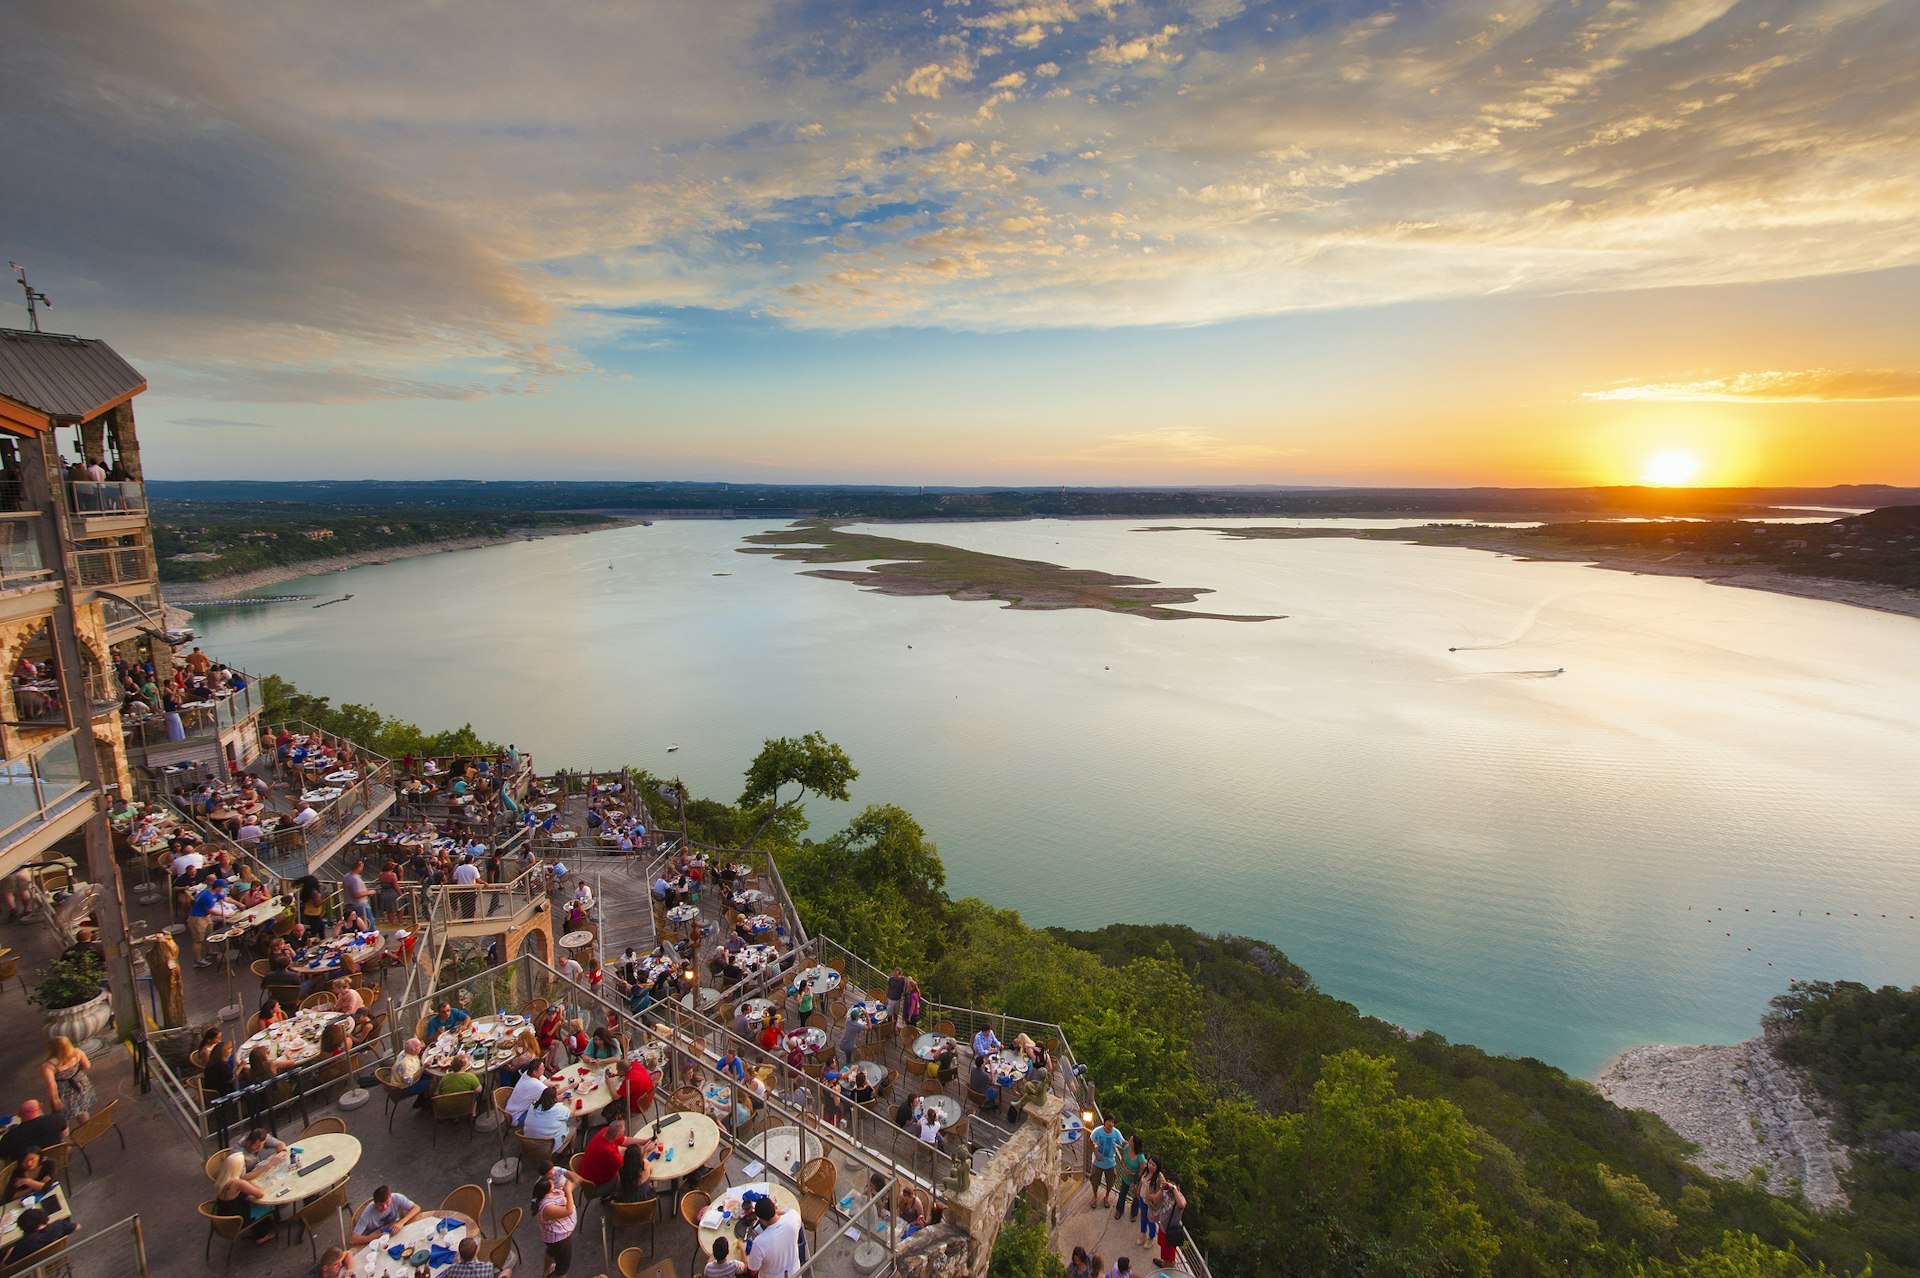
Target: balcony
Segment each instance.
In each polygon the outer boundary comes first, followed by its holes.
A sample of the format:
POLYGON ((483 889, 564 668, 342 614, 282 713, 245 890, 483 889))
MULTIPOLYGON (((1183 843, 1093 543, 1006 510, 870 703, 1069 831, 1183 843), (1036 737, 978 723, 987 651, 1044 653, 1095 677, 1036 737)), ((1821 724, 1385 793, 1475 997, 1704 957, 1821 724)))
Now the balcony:
POLYGON ((38 515, 33 513, 0 515, 0 591, 53 583, 55 572, 44 563, 40 548, 38 515))
MULTIPOLYGON (((256 683, 251 676, 246 676, 248 683, 246 687, 207 702, 189 703, 179 711, 184 735, 179 741, 190 743, 215 739, 240 726, 250 717, 258 713, 262 705, 256 683)), ((137 718, 130 712, 123 714, 123 732, 129 749, 160 751, 175 739, 169 737, 165 716, 151 713, 137 718)), ((152 766, 155 761, 151 755, 147 761, 152 766)), ((183 756, 194 752, 182 751, 183 756)))
POLYGON ((150 584, 157 580, 151 550, 146 545, 130 545, 104 549, 88 549, 75 551, 80 586, 90 588, 150 584))
POLYGON ((67 481, 69 508, 73 513, 87 518, 137 516, 145 518, 147 510, 143 484, 137 481, 67 481))
POLYGON ((0 762, 0 856, 59 818, 82 810, 91 791, 83 779, 79 754, 79 734, 71 731, 14 758, 0 762))

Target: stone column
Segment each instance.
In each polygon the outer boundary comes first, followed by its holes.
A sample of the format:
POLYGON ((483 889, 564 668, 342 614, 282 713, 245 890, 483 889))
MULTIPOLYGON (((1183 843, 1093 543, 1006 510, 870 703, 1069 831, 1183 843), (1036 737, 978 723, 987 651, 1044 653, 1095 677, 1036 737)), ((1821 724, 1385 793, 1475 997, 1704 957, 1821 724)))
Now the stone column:
POLYGON ((133 408, 130 402, 110 410, 105 419, 110 430, 122 467, 129 479, 137 481, 144 479, 139 445, 135 428, 133 408))

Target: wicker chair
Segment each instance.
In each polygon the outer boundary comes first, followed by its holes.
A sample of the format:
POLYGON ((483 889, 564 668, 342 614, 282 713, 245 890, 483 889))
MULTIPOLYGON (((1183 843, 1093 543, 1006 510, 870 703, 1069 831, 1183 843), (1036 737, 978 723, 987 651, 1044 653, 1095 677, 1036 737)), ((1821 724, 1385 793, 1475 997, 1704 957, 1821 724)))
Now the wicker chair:
POLYGON ((832 1208, 829 1200, 807 1192, 800 1197, 800 1212, 802 1225, 807 1233, 814 1235, 814 1244, 817 1251, 819 1227, 832 1208))
POLYGON ((626 1204, 604 1199, 604 1211, 602 1219, 603 1249, 609 1258, 613 1256, 612 1245, 615 1232, 620 1229, 646 1227, 649 1235, 648 1252, 655 1250, 660 1199, 656 1198, 626 1204))
POLYGON ((308 996, 300 1001, 299 1010, 323 1010, 331 1007, 334 1001, 332 993, 322 991, 308 996))
POLYGON ((478 1226, 483 1226, 486 1219, 488 1199, 486 1189, 481 1185, 468 1183, 462 1185, 451 1191, 442 1199, 438 1209, 443 1212, 457 1212, 464 1215, 478 1226))
POLYGON ((109 1101, 85 1122, 69 1133, 69 1144, 83 1156, 89 1175, 93 1172, 91 1161, 87 1148, 110 1130, 118 1137, 122 1151, 126 1148, 124 1133, 118 1128, 114 1113, 118 1098, 109 1101))
POLYGON ((386 1099, 388 1127, 391 1133, 393 1117, 402 1103, 413 1099, 406 1094, 406 1088, 394 1079, 390 1067, 383 1066, 375 1069, 375 1077, 385 1094, 386 1099))
POLYGON ((696 1267, 703 1264, 698 1247, 699 1220, 713 1201, 708 1193, 698 1190, 690 1190, 680 1195, 679 1212, 682 1219, 693 1233, 695 1244, 694 1263, 696 1267))
POLYGON ((324 1226, 337 1219, 337 1215, 345 1208, 348 1195, 348 1182, 344 1181, 331 1190, 296 1210, 292 1223, 305 1234, 316 1264, 319 1258, 316 1239, 324 1226))
POLYGON ((830 1158, 820 1157, 808 1161, 804 1166, 799 1181, 806 1192, 831 1200, 837 1187, 838 1173, 836 1166, 830 1158))
POLYGON ((226 1239, 229 1244, 227 1262, 230 1267, 234 1247, 238 1240, 248 1228, 250 1222, 241 1217, 221 1215, 217 1213, 218 1202, 211 1200, 199 1204, 197 1209, 200 1215, 208 1224, 208 1233, 204 1253, 205 1260, 210 1263, 212 1242, 216 1237, 226 1239))
POLYGON ((346 1134, 347 1128, 344 1119, 331 1115, 312 1120, 299 1134, 296 1140, 304 1140, 315 1136, 333 1134, 346 1134))
POLYGON ((477 1105, 480 1094, 477 1090, 449 1095, 434 1095, 431 1099, 433 1121, 433 1142, 437 1146, 437 1132, 442 1122, 455 1121, 464 1121, 469 1128, 469 1137, 471 1141, 475 1130, 474 1122, 478 1111, 477 1105))
POLYGON ((481 1257, 493 1264, 497 1270, 505 1270, 512 1267, 508 1264, 517 1246, 514 1236, 523 1214, 523 1208, 515 1207, 496 1223, 495 1238, 481 1245, 481 1257))
POLYGON ((671 1259, 659 1261, 644 1270, 640 1269, 647 1259, 640 1248, 630 1248, 620 1253, 616 1266, 622 1278, 678 1278, 678 1271, 671 1259))
POLYGON ((24 1257, 7 1268, 5 1272, 10 1275, 15 1274, 25 1275, 40 1272, 40 1266, 64 1254, 70 1241, 70 1237, 63 1237, 24 1257))

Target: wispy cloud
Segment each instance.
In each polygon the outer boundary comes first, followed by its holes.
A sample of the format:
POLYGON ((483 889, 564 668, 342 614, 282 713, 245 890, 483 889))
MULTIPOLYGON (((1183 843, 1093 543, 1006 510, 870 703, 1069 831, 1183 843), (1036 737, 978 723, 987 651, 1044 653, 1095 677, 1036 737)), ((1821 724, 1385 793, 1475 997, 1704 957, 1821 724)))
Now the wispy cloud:
POLYGON ((1633 384, 1584 393, 1583 399, 1600 401, 1640 401, 1761 403, 1835 403, 1920 402, 1920 370, 1811 370, 1750 372, 1677 381, 1633 384))
POLYGON ((225 383, 227 399, 523 392, 591 368, 576 352, 609 339, 610 313, 661 316, 689 307, 832 331, 905 325, 975 330, 1174 324, 1422 299, 1723 284, 1870 270, 1920 262, 1920 9, 1908 0, 1620 0, 1602 5, 1464 0, 1429 5, 1314 8, 1312 21, 1225 0, 1012 0, 925 8, 787 0, 576 7, 555 15, 497 0, 462 7, 457 42, 430 13, 368 1, 203 0, 189 7, 80 0, 22 9, 9 49, 41 100, 0 131, 0 220, 69 313, 107 315, 131 352, 225 383))
POLYGON ((183 427, 219 429, 233 428, 272 429, 272 424, 258 421, 205 417, 189 416, 172 418, 170 424, 183 427))

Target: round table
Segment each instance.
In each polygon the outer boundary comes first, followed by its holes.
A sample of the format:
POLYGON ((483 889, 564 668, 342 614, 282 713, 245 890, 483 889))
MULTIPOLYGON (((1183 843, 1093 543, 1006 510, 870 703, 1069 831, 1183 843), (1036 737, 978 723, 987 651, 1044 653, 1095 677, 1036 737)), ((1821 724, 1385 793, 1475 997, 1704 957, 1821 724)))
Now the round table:
POLYGON ((875 1090, 879 1091, 887 1079, 888 1071, 886 1067, 875 1061, 857 1060, 849 1068, 847 1072, 860 1074, 867 1079, 875 1090))
POLYGON ((985 1061, 987 1071, 999 1085, 1005 1086, 1024 1080, 1030 1071, 1031 1063, 1026 1057, 1010 1049, 1002 1049, 991 1054, 985 1061))
POLYGON ((532 806, 531 811, 536 814, 543 815, 550 813, 556 810, 556 804, 549 802, 537 804, 532 806))
MULTIPOLYGON (((713 1009, 720 1002, 720 991, 714 987, 700 986, 697 993, 698 1010, 705 1012, 713 1009)), ((680 1000, 683 1005, 691 1008, 695 1007, 696 994, 690 992, 682 996, 680 1000)))
POLYGON ((649 1124, 636 1133, 642 1137, 658 1139, 673 1152, 673 1160, 668 1160, 664 1152, 648 1161, 648 1178, 655 1183, 675 1180, 698 1173, 719 1148, 721 1139, 720 1126, 706 1114, 681 1112, 666 1117, 673 1120, 661 1131, 658 1123, 649 1124))
POLYGON ((800 992, 803 984, 809 985, 816 996, 826 994, 838 988, 843 980, 840 973, 824 965, 814 965, 800 972, 794 983, 789 988, 789 993, 797 996, 800 992))
POLYGON ((795 1044, 797 1039, 802 1054, 810 1056, 824 1049, 827 1044, 828 1038, 826 1031, 819 1027, 803 1027, 788 1031, 786 1041, 791 1045, 795 1044))
POLYGON ((916 1098, 914 1109, 916 1116, 923 1108, 938 1113, 943 1131, 959 1122, 963 1112, 960 1103, 951 1097, 943 1094, 935 1094, 916 1098))
POLYGON ((697 920, 699 916, 699 910, 697 906, 690 904, 675 905, 666 911, 666 917, 669 922, 680 924, 690 923, 697 920))
POLYGON ((295 973, 305 976, 327 975, 339 972, 343 953, 362 966, 383 952, 386 938, 377 932, 356 935, 351 941, 344 938, 307 947, 295 954, 292 969, 295 973))
MULTIPOLYGON (((356 1252, 356 1278, 411 1278, 417 1269, 403 1259, 393 1259, 389 1247, 403 1245, 409 1248, 437 1243, 457 1254, 460 1242, 468 1236, 482 1237, 477 1223, 463 1213, 440 1210, 423 1209, 420 1216, 391 1235, 365 1245, 356 1252), (448 1220, 457 1222, 456 1227, 442 1230, 441 1223, 448 1220)), ((438 1266, 433 1272, 441 1272, 446 1266, 438 1266)))
POLYGON ((848 1019, 857 1021, 868 1028, 879 1026, 887 1019, 887 1004, 882 1000, 861 1000, 851 1004, 848 1009, 848 1019))
POLYGON ((716 1118, 724 1118, 730 1116, 733 1105, 733 1091, 730 1085, 710 1083, 703 1088, 702 1095, 708 1111, 716 1118))
POLYGON ((772 944, 756 944, 743 947, 733 958, 734 963, 744 974, 750 974, 760 971, 774 963, 778 957, 778 949, 772 944))
POLYGON ((421 1062, 424 1072, 436 1075, 444 1074, 454 1054, 463 1053, 468 1056, 470 1070, 480 1074, 511 1062, 516 1050, 515 1044, 520 1032, 531 1027, 530 1019, 524 1016, 509 1014, 498 1014, 488 1017, 468 1020, 452 1033, 452 1043, 446 1043, 447 1034, 427 1046, 421 1062))
MULTIPOLYGON (((749 1190, 772 1197, 782 1212, 799 1212, 799 1203, 794 1194, 782 1185, 757 1182, 746 1185, 727 1187, 713 1204, 714 1208, 731 1211, 735 1221, 740 1217, 743 1194, 749 1190)), ((698 1229, 701 1253, 711 1255, 713 1240, 723 1236, 733 1239, 731 1220, 719 1227, 698 1229)))
POLYGON ((768 1129, 750 1138, 746 1143, 748 1150, 769 1166, 798 1178, 804 1163, 823 1156, 823 1147, 817 1136, 807 1132, 803 1145, 801 1128, 789 1125, 768 1129))
POLYGON ((300 797, 303 804, 317 804, 329 802, 340 797, 343 792, 339 787, 324 787, 304 792, 300 797))
POLYGON ((749 933, 755 935, 762 935, 775 932, 778 927, 777 919, 765 914, 752 914, 744 917, 741 921, 749 933))
POLYGON ((550 834, 549 841, 556 843, 563 843, 575 840, 578 836, 578 832, 570 830, 559 830, 550 834))
POLYGON ((560 939, 559 944, 561 948, 568 950, 581 949, 591 945, 594 939, 593 933, 586 930, 576 930, 564 934, 560 939))
POLYGON ((582 1062, 555 1072, 549 1076, 549 1083, 559 1091, 561 1100, 570 1107, 576 1120, 600 1113, 613 1101, 615 1092, 607 1080, 607 1067, 604 1063, 582 1062))
POLYGON ((320 1040, 327 1027, 335 1021, 351 1019, 338 1012, 320 1009, 307 1009, 267 1027, 241 1042, 235 1050, 235 1059, 244 1062, 256 1046, 266 1046, 270 1057, 302 1065, 318 1057, 320 1040))
POLYGON ((341 784, 352 783, 360 778, 357 770, 345 769, 326 774, 324 779, 330 783, 341 784))
POLYGON ((361 1140, 346 1134, 320 1134, 289 1142, 289 1148, 299 1150, 302 1167, 298 1172, 284 1155, 273 1170, 263 1174, 257 1172, 251 1177, 265 1193, 260 1201, 263 1205, 278 1207, 323 1194, 347 1179, 362 1156, 361 1140), (329 1157, 333 1160, 320 1167, 314 1165, 329 1157))
POLYGON ((763 1024, 767 1015, 776 1005, 769 998, 759 997, 745 1000, 740 1006, 749 1024, 757 1026, 763 1024))
POLYGON ((911 1051, 916 1058, 930 1062, 936 1059, 948 1045, 958 1046, 957 1041, 950 1036, 929 1032, 918 1036, 912 1044, 911 1051))
POLYGON ((768 893, 760 889, 754 888, 742 889, 734 894, 734 901, 737 907, 744 910, 766 903, 771 899, 768 893))

